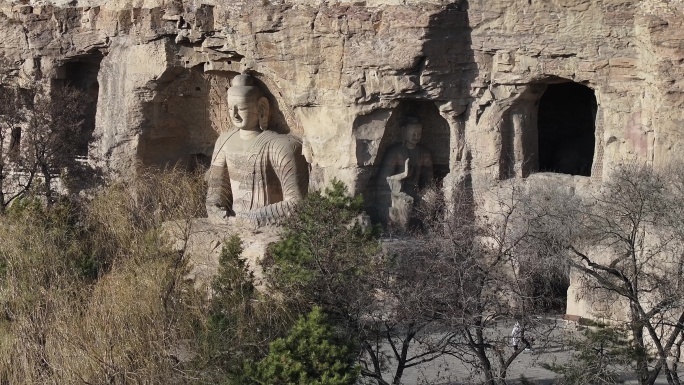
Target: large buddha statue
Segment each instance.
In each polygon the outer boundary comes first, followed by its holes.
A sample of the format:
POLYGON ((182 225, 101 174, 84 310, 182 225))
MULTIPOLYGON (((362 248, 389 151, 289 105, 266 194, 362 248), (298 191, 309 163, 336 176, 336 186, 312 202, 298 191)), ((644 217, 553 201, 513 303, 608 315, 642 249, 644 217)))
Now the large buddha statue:
POLYGON ((302 144, 300 140, 290 135, 285 135, 266 130, 269 119, 269 101, 254 83, 254 79, 250 75, 242 74, 234 77, 227 93, 227 97, 230 119, 235 129, 220 135, 215 144, 211 165, 208 174, 208 190, 206 204, 208 216, 214 221, 226 222, 233 217, 248 219, 258 225, 273 224, 291 212, 295 204, 306 195, 308 183, 308 165, 302 153, 302 144))

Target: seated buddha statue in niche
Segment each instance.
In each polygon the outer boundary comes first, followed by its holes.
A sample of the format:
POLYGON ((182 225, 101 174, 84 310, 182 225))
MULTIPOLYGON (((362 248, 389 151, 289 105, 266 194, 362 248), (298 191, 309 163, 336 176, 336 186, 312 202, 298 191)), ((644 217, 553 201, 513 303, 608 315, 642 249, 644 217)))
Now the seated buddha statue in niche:
POLYGON ((249 74, 241 74, 234 77, 227 93, 227 99, 230 119, 234 129, 220 135, 215 144, 211 163, 208 173, 208 189, 206 201, 206 207, 209 218, 215 222, 225 222, 234 217, 246 219, 258 225, 273 224, 292 212, 293 206, 306 195, 308 184, 308 165, 302 153, 302 142, 293 136, 275 133, 267 130, 269 119, 269 102, 249 74))

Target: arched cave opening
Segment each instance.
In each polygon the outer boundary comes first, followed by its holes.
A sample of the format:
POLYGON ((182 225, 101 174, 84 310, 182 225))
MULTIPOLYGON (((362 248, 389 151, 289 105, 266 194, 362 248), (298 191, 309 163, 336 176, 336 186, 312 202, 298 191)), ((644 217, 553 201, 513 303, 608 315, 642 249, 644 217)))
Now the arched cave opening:
POLYGON ((588 87, 574 82, 566 82, 557 84, 550 84, 540 99, 538 109, 538 156, 540 172, 552 172, 584 176, 590 176, 594 157, 595 135, 595 119, 597 108, 597 101, 593 90, 588 87))
POLYGON ((534 269, 526 273, 529 277, 528 284, 525 294, 530 300, 529 306, 540 312, 548 314, 565 314, 567 306, 567 294, 570 284, 569 273, 568 269, 556 266, 545 271, 538 271, 534 269))

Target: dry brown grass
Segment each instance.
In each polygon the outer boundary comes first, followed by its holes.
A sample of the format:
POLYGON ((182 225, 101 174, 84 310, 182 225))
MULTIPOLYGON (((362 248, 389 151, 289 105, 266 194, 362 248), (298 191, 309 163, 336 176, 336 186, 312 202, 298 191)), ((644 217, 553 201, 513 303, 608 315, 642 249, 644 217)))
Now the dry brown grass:
POLYGON ((194 338, 194 327, 200 314, 202 300, 183 279, 186 270, 184 253, 172 247, 161 231, 161 223, 170 219, 183 228, 182 234, 190 234, 192 230, 190 218, 201 216, 203 197, 200 175, 189 176, 173 171, 141 173, 134 181, 112 185, 97 193, 93 199, 78 209, 71 205, 58 205, 47 211, 38 204, 25 204, 0 220, 0 303, 3 313, 0 322, 0 384, 161 384, 190 382, 181 364, 172 356, 182 342, 194 338))

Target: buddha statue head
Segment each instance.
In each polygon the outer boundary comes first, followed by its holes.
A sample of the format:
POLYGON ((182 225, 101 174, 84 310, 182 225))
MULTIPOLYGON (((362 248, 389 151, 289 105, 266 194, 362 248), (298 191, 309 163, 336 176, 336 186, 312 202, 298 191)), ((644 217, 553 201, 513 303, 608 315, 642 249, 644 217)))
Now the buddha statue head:
POLYGON ((227 92, 227 99, 230 118, 233 125, 238 129, 251 131, 262 130, 266 130, 268 126, 269 116, 269 104, 268 100, 262 93, 258 86, 254 83, 254 79, 250 75, 244 74, 239 74, 234 77, 227 92))
POLYGON ((404 123, 403 127, 404 131, 404 143, 407 148, 412 149, 416 147, 420 140, 422 135, 422 123, 417 118, 413 117, 408 117, 404 123))

